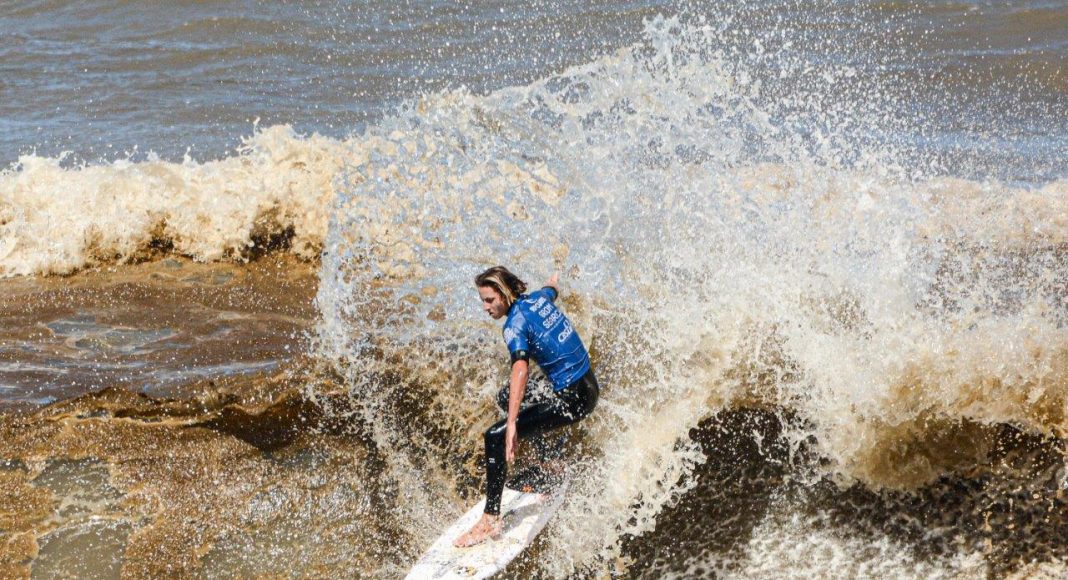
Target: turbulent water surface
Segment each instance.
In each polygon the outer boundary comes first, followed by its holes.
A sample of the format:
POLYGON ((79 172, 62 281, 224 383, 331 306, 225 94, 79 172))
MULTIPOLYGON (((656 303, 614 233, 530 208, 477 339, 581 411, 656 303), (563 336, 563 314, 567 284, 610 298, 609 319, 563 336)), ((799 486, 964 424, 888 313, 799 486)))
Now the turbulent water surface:
POLYGON ((187 5, 98 2, 15 2, 0 8, 0 163, 0 413, 0 576, 401 576, 441 530, 481 494, 481 432, 496 416, 492 398, 508 370, 498 328, 481 313, 470 280, 485 266, 507 264, 533 285, 560 271, 563 306, 587 343, 603 390, 597 412, 568 434, 573 484, 562 511, 505 576, 1063 578, 1068 573, 1068 6, 1061 2, 759 2, 742 5, 653 2, 314 3, 200 2, 187 5))

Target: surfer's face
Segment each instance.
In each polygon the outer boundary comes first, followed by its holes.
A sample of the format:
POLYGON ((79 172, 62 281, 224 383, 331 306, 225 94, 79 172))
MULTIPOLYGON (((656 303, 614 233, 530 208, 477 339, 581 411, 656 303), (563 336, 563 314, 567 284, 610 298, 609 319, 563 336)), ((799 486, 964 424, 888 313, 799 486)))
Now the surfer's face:
POLYGON ((494 288, 487 286, 479 286, 478 289, 482 302, 483 310, 494 319, 498 319, 505 315, 507 311, 507 307, 502 297, 494 288))

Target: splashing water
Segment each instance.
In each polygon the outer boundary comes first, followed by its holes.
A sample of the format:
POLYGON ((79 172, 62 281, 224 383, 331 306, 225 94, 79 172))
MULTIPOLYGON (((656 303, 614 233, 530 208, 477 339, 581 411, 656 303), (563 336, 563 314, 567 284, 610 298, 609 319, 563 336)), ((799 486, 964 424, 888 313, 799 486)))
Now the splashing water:
MULTIPOLYGON (((0 176, 0 276, 59 273, 168 252, 205 260, 246 260, 278 247, 321 263, 313 353, 335 372, 296 377, 319 407, 286 398, 253 417, 242 406, 186 411, 215 430, 173 428, 201 439, 177 455, 221 476, 222 485, 195 476, 184 483, 179 519, 154 519, 150 533, 121 525, 92 533, 117 555, 129 534, 139 547, 126 550, 126 571, 163 573, 157 553, 173 554, 185 571, 283 573, 305 555, 328 569, 397 574, 481 491, 481 431, 496 414, 491 401, 507 370, 498 328, 480 313, 471 279, 486 266, 506 263, 534 285, 555 271, 562 272, 563 305, 590 349, 603 391, 598 411, 573 432, 569 447, 578 477, 565 507, 519 569, 556 577, 584 571, 642 575, 774 575, 783 569, 898 576, 1062 575, 1067 560, 1064 443, 1068 426, 1068 275, 1063 139, 1054 127, 1044 153, 1004 171, 1000 152, 1016 129, 1008 106, 995 143, 955 144, 925 123, 976 123, 964 103, 925 113, 909 99, 932 83, 920 65, 902 68, 922 77, 899 85, 880 54, 908 60, 903 29, 876 50, 847 50, 871 35, 852 36, 833 12, 784 13, 758 5, 647 21, 642 42, 532 83, 479 94, 458 88, 411 100, 359 135, 342 139, 299 135, 286 125, 257 130, 235 157, 209 162, 123 161, 81 168, 31 154, 0 176), (206 557, 186 546, 187 530, 218 537, 206 557), (309 529, 329 531, 337 541, 304 544, 309 529), (363 549, 352 560, 346 541, 363 549)), ((132 448, 95 449, 92 437, 72 435, 76 457, 107 456, 120 488, 173 499, 173 477, 148 448, 178 438, 155 422, 153 402, 130 397, 145 425, 128 423, 91 400, 52 410, 90 434, 99 422, 132 448)), ((43 571, 80 538, 62 533, 41 538, 43 571)), ((23 455, 36 457, 64 434, 45 419, 23 455)), ((866 8, 877 32, 894 26, 896 5, 866 8)), ((42 465, 0 472, 29 490, 42 465)), ((258 401, 263 386, 253 380, 247 402, 258 401)))
MULTIPOLYGON (((477 482, 478 429, 493 416, 488 403, 503 373, 505 359, 493 325, 480 322, 471 277, 487 265, 509 264, 534 282, 556 270, 563 271, 564 303, 590 347, 604 393, 598 412, 581 427, 580 486, 556 521, 545 569, 558 575, 619 555, 621 539, 653 530, 658 515, 688 490, 704 453, 687 437, 691 429, 725 409, 753 406, 782 409, 792 417, 784 434, 792 458, 804 447, 816 452, 831 480, 908 489, 982 461, 983 443, 969 439, 967 425, 1015 424, 1033 433, 1065 437, 1068 396, 1068 336, 1065 329, 1065 180, 1027 188, 906 172, 895 161, 894 146, 848 151, 851 128, 878 121, 879 101, 849 109, 851 94, 841 94, 830 115, 853 115, 838 122, 770 102, 742 60, 725 58, 724 29, 660 18, 647 24, 646 42, 533 84, 478 96, 459 91, 427 96, 368 131, 344 173, 326 241, 319 293, 318 352, 335 362, 403 493, 400 512, 417 548, 462 507, 456 491, 477 482)), ((828 65, 820 95, 797 83, 796 99, 831 98, 851 74, 848 66, 828 65)))

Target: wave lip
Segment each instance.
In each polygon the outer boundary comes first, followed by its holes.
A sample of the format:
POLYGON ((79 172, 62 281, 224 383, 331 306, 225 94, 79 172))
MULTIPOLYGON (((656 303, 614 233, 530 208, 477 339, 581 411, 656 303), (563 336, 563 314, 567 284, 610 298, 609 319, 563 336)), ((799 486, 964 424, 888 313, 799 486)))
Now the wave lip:
POLYGON ((348 143, 320 136, 300 137, 288 126, 280 125, 260 130, 243 144, 238 155, 218 161, 173 163, 151 158, 143 162, 118 161, 108 165, 63 168, 63 159, 23 156, 15 167, 0 173, 0 276, 67 274, 92 265, 129 261, 160 250, 188 256, 200 261, 230 260, 243 261, 270 245, 282 245, 301 258, 316 259, 327 229, 328 213, 334 194, 334 178, 352 152, 348 143))

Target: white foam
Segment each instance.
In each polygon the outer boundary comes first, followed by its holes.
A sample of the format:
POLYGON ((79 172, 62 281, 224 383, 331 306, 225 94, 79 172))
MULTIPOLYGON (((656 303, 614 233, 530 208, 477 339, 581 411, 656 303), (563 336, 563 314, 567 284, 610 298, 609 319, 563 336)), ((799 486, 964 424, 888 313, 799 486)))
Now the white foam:
POLYGON ((172 243, 175 252, 203 261, 243 258, 255 238, 264 238, 293 229, 292 252, 309 260, 318 256, 327 225, 329 208, 334 195, 334 177, 354 153, 348 143, 315 135, 306 138, 295 134, 288 126, 274 126, 258 132, 245 142, 238 155, 217 161, 173 163, 154 160, 66 168, 60 159, 23 155, 16 166, 0 173, 0 276, 67 273, 90 265, 125 260, 144 252, 152 243, 172 243))

